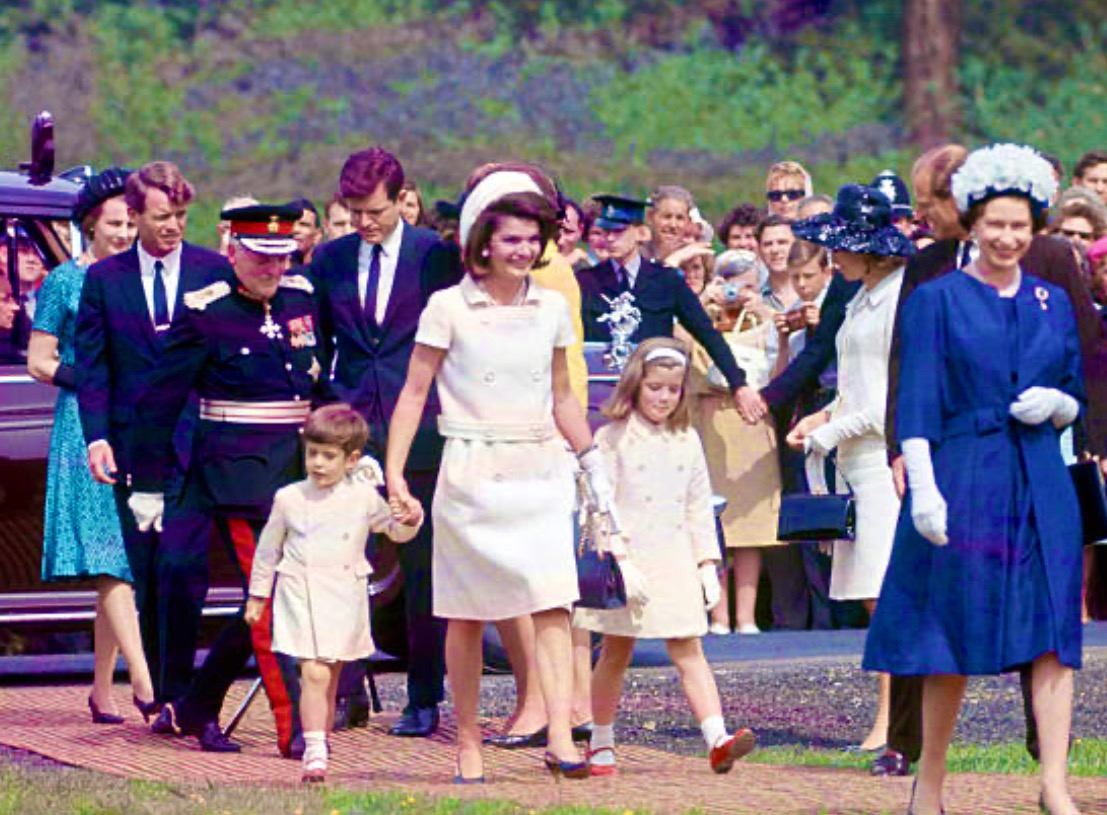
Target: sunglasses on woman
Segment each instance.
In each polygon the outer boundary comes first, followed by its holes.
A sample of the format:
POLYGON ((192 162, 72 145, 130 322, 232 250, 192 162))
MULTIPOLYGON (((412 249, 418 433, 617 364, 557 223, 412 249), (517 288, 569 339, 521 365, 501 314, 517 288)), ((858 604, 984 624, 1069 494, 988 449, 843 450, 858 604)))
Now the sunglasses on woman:
POLYGON ((785 190, 774 190, 766 193, 767 199, 774 202, 786 201, 795 201, 805 197, 805 191, 801 189, 789 189, 785 190))

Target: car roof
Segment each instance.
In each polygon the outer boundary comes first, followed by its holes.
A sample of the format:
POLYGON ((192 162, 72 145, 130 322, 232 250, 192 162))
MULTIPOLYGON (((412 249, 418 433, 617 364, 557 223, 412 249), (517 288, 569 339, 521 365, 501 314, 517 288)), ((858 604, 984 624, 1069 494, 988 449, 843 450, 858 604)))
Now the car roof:
POLYGON ((10 171, 0 171, 0 216, 13 216, 20 215, 68 219, 71 215, 80 187, 79 183, 65 178, 55 177, 44 183, 33 183, 27 174, 10 171))

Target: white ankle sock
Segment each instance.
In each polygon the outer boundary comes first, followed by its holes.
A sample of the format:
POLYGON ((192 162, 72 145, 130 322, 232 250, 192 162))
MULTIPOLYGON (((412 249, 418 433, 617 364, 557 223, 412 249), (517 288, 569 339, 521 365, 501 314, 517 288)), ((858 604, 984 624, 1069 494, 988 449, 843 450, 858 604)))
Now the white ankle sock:
POLYGON ((323 731, 305 731, 303 735, 304 737, 305 749, 303 756, 303 764, 305 767, 311 764, 317 764, 321 762, 325 768, 328 755, 326 740, 326 733, 323 731))
MULTIPOLYGON (((614 748, 615 744, 614 735, 614 723, 606 725, 593 724, 589 747, 590 753, 594 753, 602 748, 614 748)), ((598 765, 614 765, 615 759, 612 751, 605 750, 589 760, 598 765)))
POLYGON ((723 717, 720 714, 715 716, 710 716, 701 721, 700 724, 702 734, 709 750, 714 748, 724 741, 729 735, 727 731, 723 717))

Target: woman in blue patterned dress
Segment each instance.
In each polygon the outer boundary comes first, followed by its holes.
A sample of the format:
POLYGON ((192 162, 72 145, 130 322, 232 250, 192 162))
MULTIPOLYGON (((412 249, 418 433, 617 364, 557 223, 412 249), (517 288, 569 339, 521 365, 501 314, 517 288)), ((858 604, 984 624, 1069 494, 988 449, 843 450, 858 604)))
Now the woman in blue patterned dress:
POLYGON ((95 483, 88 470, 86 448, 79 417, 73 365, 77 308, 88 265, 129 248, 136 232, 122 195, 127 172, 113 167, 92 178, 79 195, 72 219, 80 226, 90 246, 80 259, 64 263, 47 276, 39 293, 28 357, 28 370, 35 379, 59 387, 49 450, 42 571, 43 581, 92 578, 97 584, 97 601, 94 631, 94 679, 88 702, 94 723, 115 724, 123 721, 111 692, 117 655, 122 651, 130 672, 135 703, 145 715, 152 711, 154 695, 151 678, 141 643, 129 569, 111 487, 95 483))
POLYGON ((1072 707, 1073 669, 1081 667, 1081 606, 1082 546, 1079 506, 1061 454, 1060 433, 1078 418, 1083 394, 1080 348, 1072 305, 1064 290, 1038 279, 1021 264, 1056 187, 1050 165, 1030 148, 1005 144, 974 151, 952 178, 951 190, 980 256, 966 267, 918 287, 905 303, 900 319, 903 330, 897 425, 910 488, 900 516, 891 559, 865 646, 864 668, 924 677, 922 752, 911 813, 926 815, 941 813, 946 758, 969 675, 996 674, 1032 665, 1034 715, 1039 731, 1041 766, 1041 810, 1056 815, 1078 813, 1067 789, 1066 768, 1072 707))

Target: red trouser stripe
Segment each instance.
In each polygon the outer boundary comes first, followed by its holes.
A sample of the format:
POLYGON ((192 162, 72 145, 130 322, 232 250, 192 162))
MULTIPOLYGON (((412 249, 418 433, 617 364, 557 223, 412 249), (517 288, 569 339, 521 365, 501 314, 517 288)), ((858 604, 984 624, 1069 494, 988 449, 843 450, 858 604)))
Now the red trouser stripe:
MULTIPOLYGON (((275 719, 279 748, 282 754, 286 754, 292 741, 293 719, 292 703, 276 658, 272 650, 272 599, 268 598, 260 621, 250 628, 253 647, 261 679, 275 719)), ((249 521, 237 518, 228 518, 227 524, 238 563, 248 585, 257 544, 256 535, 249 521)))

